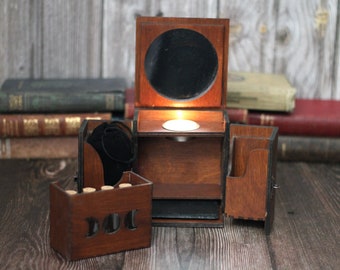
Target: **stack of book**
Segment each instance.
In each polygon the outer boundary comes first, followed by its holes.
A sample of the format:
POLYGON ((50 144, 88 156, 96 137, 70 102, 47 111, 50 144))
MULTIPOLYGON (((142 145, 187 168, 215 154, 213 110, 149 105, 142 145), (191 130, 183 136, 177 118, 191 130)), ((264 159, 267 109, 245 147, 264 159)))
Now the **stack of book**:
POLYGON ((296 106, 294 111, 289 114, 274 112, 269 112, 253 111, 249 113, 247 123, 256 125, 277 126, 279 129, 279 135, 278 156, 280 160, 295 161, 326 162, 340 162, 340 101, 336 100, 304 99, 295 99, 296 106))
POLYGON ((111 120, 114 116, 124 113, 126 81, 120 77, 110 79, 9 79, 4 82, 0 90, 0 159, 17 158, 75 158, 78 154, 78 131, 83 119, 111 120))
POLYGON ((236 110, 247 110, 247 114, 245 124, 271 126, 277 126, 279 130, 278 156, 279 160, 294 161, 325 162, 340 162, 340 101, 336 100, 304 99, 295 98, 295 90, 283 75, 237 72, 231 72, 228 77, 228 93, 227 106, 236 110))

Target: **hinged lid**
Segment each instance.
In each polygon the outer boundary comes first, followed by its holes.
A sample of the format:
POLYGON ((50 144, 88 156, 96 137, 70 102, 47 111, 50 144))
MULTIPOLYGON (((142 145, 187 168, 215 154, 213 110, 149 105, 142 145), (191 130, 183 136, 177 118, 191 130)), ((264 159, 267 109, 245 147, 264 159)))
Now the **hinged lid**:
POLYGON ((158 17, 138 17, 136 27, 136 70, 135 87, 136 91, 135 106, 147 108, 224 108, 226 104, 228 49, 229 19, 170 18, 158 17))

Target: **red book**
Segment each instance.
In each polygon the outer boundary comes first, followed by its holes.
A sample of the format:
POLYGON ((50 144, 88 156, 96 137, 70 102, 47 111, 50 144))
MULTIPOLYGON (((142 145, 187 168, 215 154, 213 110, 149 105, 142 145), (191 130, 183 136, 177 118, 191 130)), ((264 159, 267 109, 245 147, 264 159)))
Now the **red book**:
POLYGON ((255 112, 253 111, 248 113, 248 119, 247 123, 253 125, 276 126, 279 128, 279 135, 298 135, 311 136, 334 137, 340 137, 340 100, 330 100, 308 99, 296 99, 296 106, 294 111, 290 114, 276 113, 267 113, 255 112))
POLYGON ((133 119, 134 113, 134 90, 135 92, 134 88, 129 88, 125 89, 125 103, 124 118, 127 119, 133 119))
MULTIPOLYGON (((125 91, 125 108, 124 117, 127 119, 132 119, 134 114, 134 88, 127 88, 125 91)), ((227 111, 230 122, 237 123, 246 123, 248 112, 248 110, 246 109, 228 108, 227 111)))

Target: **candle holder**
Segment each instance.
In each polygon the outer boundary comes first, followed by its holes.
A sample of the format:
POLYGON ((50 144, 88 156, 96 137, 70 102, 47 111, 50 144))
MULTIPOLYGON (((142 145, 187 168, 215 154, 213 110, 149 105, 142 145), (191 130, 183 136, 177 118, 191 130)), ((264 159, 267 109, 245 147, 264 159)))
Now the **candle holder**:
POLYGON ((228 119, 225 106, 226 100, 227 66, 229 21, 225 19, 163 18, 137 17, 136 48, 135 110, 133 131, 137 140, 138 152, 134 170, 154 183, 152 209, 153 225, 190 226, 224 226, 224 192, 228 146, 228 119))
POLYGON ((263 128, 254 126, 230 124, 226 109, 229 23, 228 19, 164 18, 137 17, 136 30, 136 50, 135 111, 133 123, 133 130, 137 145, 138 153, 133 169, 154 183, 152 206, 153 225, 164 226, 178 226, 223 227, 225 215, 236 218, 264 221, 266 233, 270 232, 274 211, 275 163, 277 136, 277 129, 272 127, 263 128), (233 170, 228 173, 228 163, 233 170), (237 169, 243 166, 245 171, 237 169))

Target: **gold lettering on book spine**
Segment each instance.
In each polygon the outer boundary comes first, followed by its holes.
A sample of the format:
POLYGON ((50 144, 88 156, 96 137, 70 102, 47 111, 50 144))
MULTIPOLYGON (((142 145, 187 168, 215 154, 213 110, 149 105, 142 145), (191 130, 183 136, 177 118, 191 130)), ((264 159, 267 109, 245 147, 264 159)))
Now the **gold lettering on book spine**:
POLYGON ((45 135, 60 135, 60 120, 57 118, 45 118, 44 121, 45 135))
POLYGON ((112 95, 106 95, 105 98, 106 108, 104 109, 108 110, 112 110, 116 109, 114 107, 114 96, 112 95))
POLYGON ((20 134, 19 129, 19 125, 17 120, 10 121, 12 120, 7 121, 6 119, 2 119, 2 128, 1 133, 3 137, 15 137, 19 135, 20 134))
POLYGON ((22 95, 9 95, 9 109, 12 110, 22 110, 23 108, 23 100, 22 95))
POLYGON ((24 124, 23 128, 23 132, 25 136, 35 136, 39 135, 39 130, 38 119, 23 119, 23 124, 24 124))
POLYGON ((66 129, 65 131, 66 135, 70 135, 77 134, 79 130, 81 123, 81 118, 79 117, 66 117, 65 120, 66 129))

